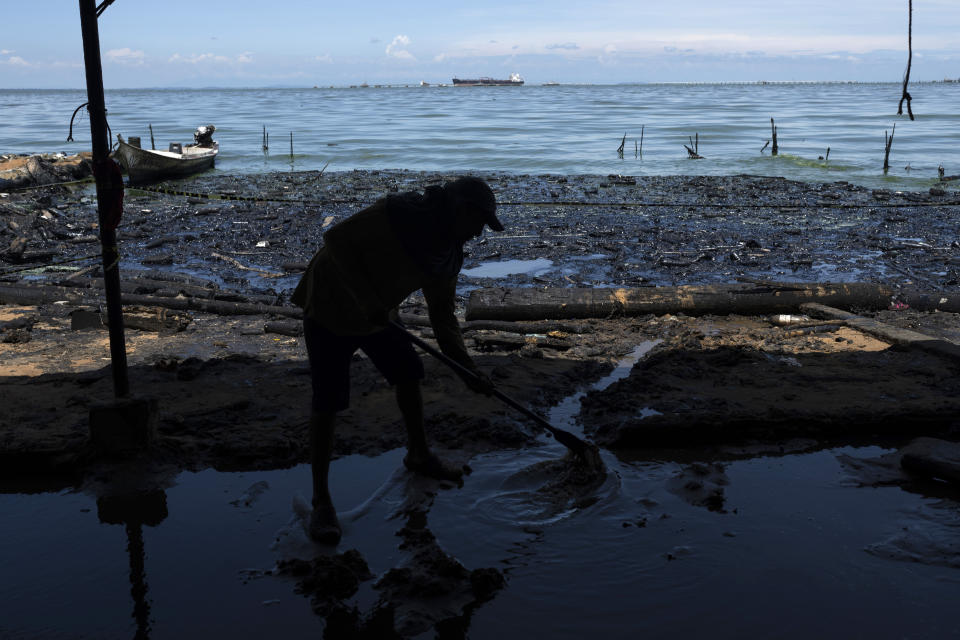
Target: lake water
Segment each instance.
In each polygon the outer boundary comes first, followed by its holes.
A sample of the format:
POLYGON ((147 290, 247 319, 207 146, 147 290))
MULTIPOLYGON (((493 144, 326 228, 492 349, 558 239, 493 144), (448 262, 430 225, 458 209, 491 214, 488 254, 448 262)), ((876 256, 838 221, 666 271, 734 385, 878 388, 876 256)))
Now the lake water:
MULTIPOLYGON (((382 169, 500 171, 525 174, 728 175, 745 173, 824 182, 843 180, 874 187, 925 189, 935 182, 940 164, 948 175, 960 174, 960 83, 927 83, 911 85, 915 122, 895 114, 901 89, 899 84, 777 83, 769 84, 667 84, 494 87, 397 86, 360 88, 107 90, 108 121, 114 135, 139 136, 148 147, 152 123, 156 148, 166 148, 170 142, 191 142, 195 127, 214 123, 221 148, 216 171, 227 173, 322 169, 382 169), (882 172, 886 134, 897 125, 887 177, 882 172), (760 150, 771 137, 770 118, 776 121, 780 155, 760 150), (685 148, 696 137, 703 160, 689 160, 685 148), (269 151, 263 152, 263 129, 269 133, 269 151), (623 158, 616 152, 623 140, 623 158)), ((84 90, 0 90, 0 154, 89 150, 89 122, 82 110, 74 127, 75 142, 66 143, 71 113, 87 99, 84 90)))

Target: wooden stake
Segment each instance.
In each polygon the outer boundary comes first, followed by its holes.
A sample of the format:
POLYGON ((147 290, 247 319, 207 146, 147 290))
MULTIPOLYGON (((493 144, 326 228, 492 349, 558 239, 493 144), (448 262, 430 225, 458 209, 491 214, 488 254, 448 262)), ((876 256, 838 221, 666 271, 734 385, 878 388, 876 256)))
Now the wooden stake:
POLYGON ((774 118, 771 117, 772 144, 771 155, 775 156, 778 155, 778 150, 777 131, 776 127, 774 123, 774 118))
POLYGON ((688 139, 691 146, 683 145, 687 151, 689 159, 704 159, 698 152, 698 132, 696 135, 696 141, 688 136, 688 139))
POLYGON ((644 133, 644 129, 645 125, 642 125, 641 130, 641 135, 639 147, 639 154, 642 158, 642 148, 644 133))
POLYGON ((885 132, 885 153, 883 169, 884 174, 887 174, 889 169, 889 156, 892 145, 894 135, 895 131, 895 122, 888 138, 886 130, 885 132))
POLYGON ((149 127, 151 142, 151 149, 155 150, 156 149, 155 145, 153 129, 152 128, 152 123, 147 126, 149 127))
POLYGON ((625 141, 626 135, 626 131, 619 146, 617 150, 618 155, 622 158, 623 156, 625 141))

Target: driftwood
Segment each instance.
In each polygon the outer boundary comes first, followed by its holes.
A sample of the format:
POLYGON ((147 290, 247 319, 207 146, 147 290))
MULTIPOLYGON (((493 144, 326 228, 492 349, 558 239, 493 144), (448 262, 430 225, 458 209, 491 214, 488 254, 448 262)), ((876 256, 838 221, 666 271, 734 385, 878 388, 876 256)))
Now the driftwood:
POLYGON ((545 289, 523 288, 488 288, 471 291, 466 311, 466 320, 527 320, 593 318, 654 314, 683 313, 691 315, 728 314, 754 315, 796 311, 800 304, 807 302, 821 302, 832 306, 877 309, 886 309, 894 292, 889 286, 859 283, 822 284, 778 283, 769 285, 717 285, 612 289, 608 288, 555 288, 545 289))
MULTIPOLYGON (((685 313, 689 315, 720 314, 762 315, 797 311, 801 304, 815 302, 843 308, 887 309, 895 292, 889 286, 864 283, 821 284, 799 283, 752 283, 748 284, 640 288, 632 289, 588 288, 516 289, 490 288, 472 291, 467 305, 464 329, 487 330, 523 334, 545 334, 555 331, 566 333, 589 333, 592 327, 579 323, 553 321, 652 314, 685 313)), ((122 304, 158 307, 179 311, 195 311, 224 315, 270 315, 295 319, 303 318, 300 307, 188 297, 167 297, 123 293, 122 304)), ((77 306, 96 304, 103 298, 100 290, 52 286, 0 285, 0 304, 41 305, 59 302, 77 306)), ((960 313, 960 295, 899 291, 896 299, 919 311, 940 311, 960 313)), ((429 319, 423 315, 401 314, 401 321, 412 326, 429 326, 429 319)))
POLYGON ((225 261, 235 266, 236 268, 257 273, 262 277, 274 278, 278 277, 282 277, 286 274, 280 273, 272 272, 252 267, 248 267, 232 257, 215 252, 211 252, 210 255, 217 258, 225 261))
MULTIPOLYGON (((192 320, 189 315, 170 311, 160 307, 150 307, 132 306, 125 309, 123 313, 123 323, 125 328, 152 332, 173 333, 185 330, 192 320)), ((109 325, 107 314, 95 310, 81 308, 70 312, 72 330, 95 329, 106 329, 109 325)))
MULTIPOLYGON (((294 318, 302 318, 302 310, 298 307, 245 302, 235 302, 184 297, 163 297, 147 295, 123 294, 121 304, 153 306, 180 311, 197 311, 222 315, 275 315, 294 318)), ((93 304, 103 297, 98 290, 50 286, 29 287, 25 286, 0 286, 0 304, 40 305, 64 302, 75 305, 93 304)))
POLYGON ((264 325, 264 332, 297 337, 303 335, 303 323, 295 320, 282 320, 269 322, 264 325))
POLYGON ((551 338, 525 338, 517 336, 496 334, 490 335, 478 335, 473 337, 473 341, 478 348, 498 349, 507 350, 519 350, 525 347, 530 346, 545 349, 560 351, 568 350, 572 346, 570 342, 564 340, 551 338))
MULTIPOLYGON (((487 320, 474 320, 461 323, 461 328, 471 330, 487 330, 505 333, 511 333, 528 335, 533 334, 548 334, 552 332, 575 334, 594 333, 594 328, 585 323, 551 322, 518 322, 487 320)), ((409 326, 426 327, 431 327, 429 318, 423 315, 400 313, 400 319, 402 323, 409 326)))

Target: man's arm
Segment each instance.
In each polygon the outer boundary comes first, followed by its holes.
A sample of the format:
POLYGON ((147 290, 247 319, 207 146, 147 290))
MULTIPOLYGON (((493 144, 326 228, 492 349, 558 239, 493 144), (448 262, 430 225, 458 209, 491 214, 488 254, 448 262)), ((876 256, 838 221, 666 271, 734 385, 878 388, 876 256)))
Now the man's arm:
POLYGON ((429 317, 435 336, 440 348, 443 353, 471 371, 478 371, 466 349, 455 312, 455 296, 456 276, 448 280, 429 284, 422 289, 427 304, 429 317))
POLYGON ((465 384, 472 390, 489 396, 495 391, 491 380, 477 368, 466 349, 455 312, 455 296, 456 276, 446 281, 423 286, 423 292, 427 303, 429 317, 438 343, 442 352, 471 372, 472 376, 460 375, 465 384))

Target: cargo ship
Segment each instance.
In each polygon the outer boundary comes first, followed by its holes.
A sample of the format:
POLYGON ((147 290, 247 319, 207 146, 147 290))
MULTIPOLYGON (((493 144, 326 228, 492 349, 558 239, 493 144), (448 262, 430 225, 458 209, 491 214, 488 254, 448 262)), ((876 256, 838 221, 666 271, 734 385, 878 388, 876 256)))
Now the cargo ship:
POLYGON ((452 81, 455 86, 519 86, 524 84, 524 81, 518 73, 512 73, 508 79, 496 79, 488 77, 482 77, 474 79, 467 79, 453 78, 452 81))

